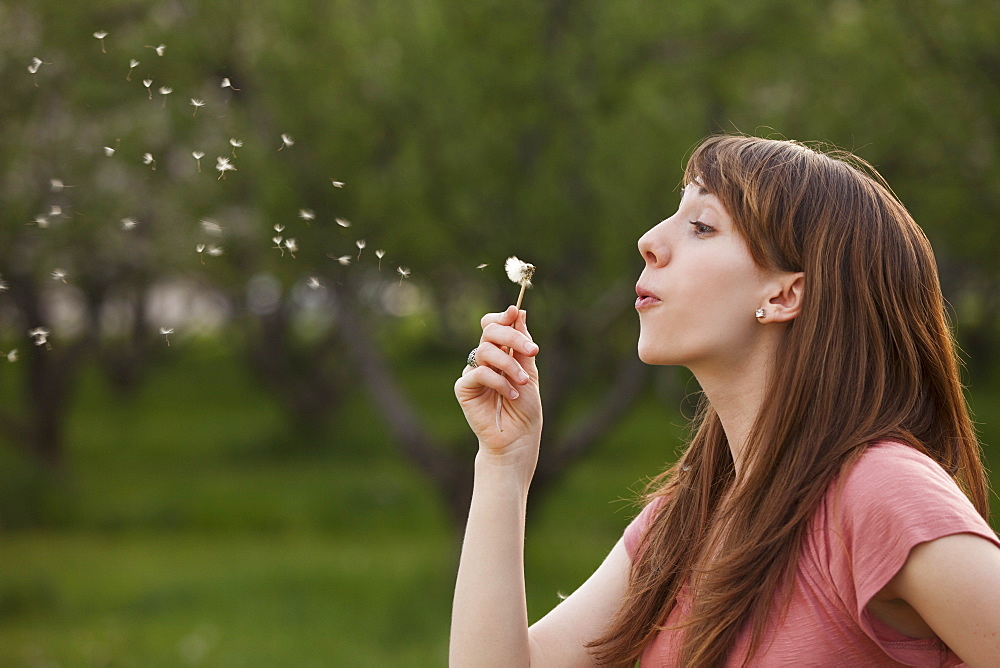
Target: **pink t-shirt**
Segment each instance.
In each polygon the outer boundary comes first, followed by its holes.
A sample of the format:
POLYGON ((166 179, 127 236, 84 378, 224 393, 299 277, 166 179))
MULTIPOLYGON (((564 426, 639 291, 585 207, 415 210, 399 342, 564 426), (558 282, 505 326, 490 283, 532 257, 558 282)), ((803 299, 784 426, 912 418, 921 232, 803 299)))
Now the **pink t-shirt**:
MULTIPOLYGON (((894 577, 916 544, 958 533, 974 533, 1000 546, 1000 540, 945 471, 930 458, 902 443, 884 442, 871 446, 847 474, 842 485, 835 481, 815 513, 798 561, 794 587, 785 615, 774 610, 760 647, 748 666, 955 666, 964 664, 938 639, 911 639, 883 623, 866 611, 866 604, 894 577)), ((677 666, 683 631, 661 631, 641 655, 641 666, 677 666)), ((631 559, 659 504, 650 503, 625 530, 624 543, 631 559)), ((691 612, 692 602, 688 590, 684 588, 666 626, 675 626, 691 612)), ((727 665, 740 666, 749 644, 749 629, 742 630, 727 665)))

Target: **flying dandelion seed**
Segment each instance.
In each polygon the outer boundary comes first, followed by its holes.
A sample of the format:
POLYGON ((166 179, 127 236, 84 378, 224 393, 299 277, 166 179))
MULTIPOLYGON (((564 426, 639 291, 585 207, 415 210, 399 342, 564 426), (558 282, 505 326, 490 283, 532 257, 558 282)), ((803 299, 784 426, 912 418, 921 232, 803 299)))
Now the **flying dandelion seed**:
POLYGON ((374 252, 378 259, 378 269, 380 272, 381 268, 381 261, 385 254, 385 251, 382 249, 378 249, 374 252))
POLYGON ((57 268, 51 272, 51 276, 53 280, 57 280, 67 284, 66 279, 67 274, 64 270, 57 268))
POLYGON ((484 263, 477 265, 477 269, 481 270, 487 267, 488 265, 488 263, 484 263))
POLYGON ((104 152, 107 157, 112 157, 116 151, 116 149, 108 146, 104 146, 103 149, 104 152))
POLYGON ((27 67, 28 71, 32 74, 34 86, 38 88, 37 73, 41 66, 47 64, 51 64, 44 61, 37 57, 33 57, 31 64, 27 67))
POLYGON ((134 229, 138 225, 138 221, 136 219, 129 217, 121 219, 121 229, 125 231, 130 231, 134 229))
POLYGON ((62 208, 57 205, 51 205, 50 208, 49 217, 57 217, 62 216, 63 212, 62 208))
POLYGON ((152 95, 151 86, 154 80, 150 79, 144 79, 143 84, 147 89, 148 97, 149 101, 153 99, 152 95))
POLYGON ((310 209, 300 209, 298 213, 299 217, 300 218, 305 221, 311 221, 315 219, 315 212, 310 209))
POLYGON ((275 224, 272 228, 277 232, 282 232, 285 228, 285 226, 280 224, 275 224))
POLYGON ((321 283, 317 277, 312 276, 308 278, 307 285, 310 289, 317 290, 323 287, 321 283))
POLYGON ((151 45, 144 45, 144 48, 150 48, 154 50, 159 57, 165 56, 164 55, 166 47, 164 44, 161 44, 155 47, 151 45))
POLYGON ((144 164, 152 166, 152 171, 156 171, 156 162, 151 153, 143 153, 142 159, 144 164))
POLYGON ((233 152, 233 158, 237 157, 236 153, 236 149, 243 146, 243 141, 235 138, 230 138, 229 142, 233 149, 232 154, 233 152))
POLYGON ((196 245, 195 249, 199 256, 202 264, 204 264, 204 256, 203 254, 206 249, 206 245, 202 243, 196 245))
POLYGON ((158 89, 159 94, 164 97, 163 98, 162 108, 165 108, 166 100, 166 96, 172 93, 173 91, 172 87, 163 86, 158 89))
POLYGON ((223 232, 223 227, 214 221, 209 219, 203 219, 199 221, 202 230, 206 233, 215 236, 222 236, 223 232))
POLYGON ((282 146, 278 150, 278 151, 282 150, 286 147, 290 147, 295 143, 293 138, 287 134, 283 133, 279 136, 281 136, 282 146))
POLYGON ((224 254, 224 249, 220 246, 209 245, 206 251, 209 256, 214 257, 218 257, 224 254))
POLYGON ((9 285, 6 281, 1 278, 0 279, 0 292, 3 292, 8 290, 9 289, 9 285))
POLYGON ((350 266, 352 259, 352 257, 348 255, 344 255, 335 258, 341 266, 350 266))
POLYGON ((216 168, 220 173, 218 180, 224 179, 227 171, 237 171, 236 167, 232 165, 229 158, 218 156, 217 161, 216 168))
POLYGON ((282 243, 282 236, 276 236, 272 237, 272 241, 275 245, 273 247, 281 252, 281 256, 284 257, 284 247, 282 243))
POLYGON ((93 37, 99 40, 101 44, 102 53, 106 53, 104 41, 104 38, 108 36, 109 32, 101 30, 93 33, 93 37))
POLYGON ((351 226, 351 222, 345 219, 339 217, 335 219, 337 224, 341 227, 345 228, 349 228, 351 226))
POLYGON ((335 180, 331 178, 331 183, 334 187, 339 188, 343 188, 345 184, 343 183, 345 182, 335 180))
POLYGON ((53 192, 59 192, 65 188, 71 188, 76 186, 66 185, 62 180, 58 179, 50 179, 50 187, 53 192))
POLYGON ((49 221, 47 217, 39 215, 34 218, 29 224, 37 225, 41 229, 45 229, 49 227, 49 221))
POLYGON ((364 239, 360 239, 355 242, 355 244, 359 250, 357 259, 360 261, 361 255, 363 250, 366 246, 366 242, 364 239))
POLYGON ((220 87, 223 88, 230 88, 235 91, 239 91, 240 89, 234 87, 229 78, 226 77, 221 80, 220 87))
POLYGON ((195 116, 199 108, 205 106, 205 102, 206 101, 194 98, 191 98, 190 103, 195 109, 191 117, 195 116))
POLYGON ((129 63, 129 67, 126 78, 127 81, 131 81, 131 74, 134 68, 140 64, 140 61, 134 59, 130 59, 129 63))
POLYGON ((169 335, 174 333, 174 328, 160 327, 159 330, 160 335, 164 336, 168 347, 170 346, 169 335))
POLYGON ((38 327, 28 331, 29 336, 35 339, 34 341, 34 345, 39 346, 45 346, 47 350, 51 350, 51 346, 48 342, 48 338, 50 335, 50 331, 42 327, 38 327))
POLYGON ((18 350, 15 348, 4 355, 9 363, 15 363, 18 359, 18 350))
POLYGON ((193 151, 191 155, 196 160, 197 166, 197 170, 200 174, 201 170, 200 159, 204 157, 205 153, 201 151, 193 151))
POLYGON ((284 245, 293 259, 295 258, 295 253, 298 249, 297 243, 294 238, 290 238, 284 240, 284 245))
POLYGON ((411 271, 407 268, 403 267, 399 266, 401 267, 397 267, 397 272, 400 276, 400 286, 405 278, 409 278, 411 271))

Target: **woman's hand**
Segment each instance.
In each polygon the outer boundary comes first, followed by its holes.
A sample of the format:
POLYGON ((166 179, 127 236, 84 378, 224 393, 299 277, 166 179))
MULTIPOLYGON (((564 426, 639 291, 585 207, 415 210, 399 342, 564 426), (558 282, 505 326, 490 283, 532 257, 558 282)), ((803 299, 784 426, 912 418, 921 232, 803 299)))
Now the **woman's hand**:
POLYGON ((486 314, 481 321, 483 332, 476 354, 477 368, 466 367, 455 385, 455 393, 470 426, 479 439, 481 454, 520 462, 533 468, 536 461, 542 425, 542 417, 535 357, 539 347, 533 343, 526 327, 526 313, 510 306, 504 312, 486 314), (504 431, 498 431, 496 421, 497 391, 504 397, 501 422, 504 431), (515 351, 512 357, 507 349, 515 351))

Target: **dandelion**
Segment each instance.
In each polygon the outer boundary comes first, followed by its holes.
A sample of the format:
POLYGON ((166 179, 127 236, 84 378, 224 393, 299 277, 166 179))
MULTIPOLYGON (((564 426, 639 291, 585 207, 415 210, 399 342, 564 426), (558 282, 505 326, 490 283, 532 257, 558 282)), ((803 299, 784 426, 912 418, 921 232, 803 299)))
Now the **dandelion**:
POLYGON ((331 178, 331 183, 334 187, 339 188, 343 188, 345 184, 343 183, 345 182, 338 181, 331 178))
POLYGON ((236 149, 243 146, 243 141, 235 138, 230 138, 229 142, 233 148, 233 158, 236 158, 236 149))
POLYGON ((342 227, 344 228, 348 228, 351 226, 351 222, 345 219, 339 217, 335 219, 337 224, 342 227))
POLYGON ((129 67, 126 78, 127 81, 131 81, 131 74, 132 70, 140 64, 140 61, 134 59, 130 59, 129 63, 129 67))
POLYGON ((165 108, 166 100, 166 96, 172 93, 173 91, 172 87, 161 86, 158 90, 159 94, 163 96, 162 108, 165 108))
MULTIPOLYGON (((526 288, 531 286, 531 279, 535 271, 534 265, 521 261, 515 256, 511 256, 505 262, 504 268, 508 277, 512 282, 520 284, 520 289, 515 308, 519 310, 521 305, 526 288)), ((499 431, 503 431, 501 420, 503 400, 503 395, 498 392, 496 406, 496 423, 499 431)), ((507 353, 512 357, 515 352, 511 348, 507 353)))
POLYGON ((358 258, 356 258, 360 261, 362 251, 366 246, 366 242, 364 239, 360 239, 355 242, 355 245, 359 248, 358 258))
POLYGON ((317 290, 323 287, 318 278, 314 276, 308 277, 307 285, 310 289, 317 290))
POLYGON ((197 165, 197 169, 199 173, 201 172, 200 159, 204 157, 205 153, 201 151, 192 151, 192 156, 196 161, 197 165))
POLYGON ((0 354, 4 354, 6 358, 9 363, 13 363, 17 361, 18 357, 18 350, 15 348, 5 354, 1 352, 0 354))
POLYGON ((53 280, 57 280, 67 284, 66 279, 67 274, 64 269, 57 268, 51 272, 51 276, 53 280))
POLYGON ((143 154, 142 158, 144 165, 152 165, 152 171, 156 171, 156 162, 151 153, 148 152, 143 154))
POLYGON ((293 138, 289 134, 281 133, 282 146, 277 150, 283 150, 283 148, 292 146, 295 143, 293 138))
POLYGON ((402 283, 402 281, 410 276, 410 269, 401 266, 397 268, 397 272, 400 276, 400 286, 402 283))
POLYGON ((374 252, 378 259, 378 269, 380 272, 381 268, 381 261, 385 254, 385 251, 382 249, 378 249, 374 252))
POLYGON ((130 231, 134 229, 138 225, 138 221, 135 218, 127 217, 120 220, 122 230, 126 231, 130 231))
POLYGON ((308 222, 315 219, 315 212, 310 209, 300 209, 298 213, 300 219, 308 222))
POLYGON ((202 230, 206 233, 215 236, 221 236, 223 233, 223 227, 214 221, 209 219, 203 219, 199 221, 202 230))
POLYGON ((104 39, 109 33, 106 31, 101 30, 93 33, 93 37, 99 40, 101 44, 102 53, 106 53, 104 39))
POLYGON ((168 347, 170 346, 169 335, 174 333, 174 328, 160 327, 159 330, 159 334, 164 336, 168 347))
POLYGON ((289 238, 284 241, 284 245, 293 259, 295 258, 295 253, 298 249, 297 243, 294 238, 289 238))
POLYGON ((232 165, 229 158, 218 156, 217 161, 216 168, 220 173, 218 180, 225 178, 225 173, 228 171, 236 171, 236 167, 232 165))
POLYGON ((240 89, 235 88, 228 77, 224 77, 221 82, 220 85, 221 88, 230 88, 234 91, 239 91, 240 89))
POLYGON ((147 89, 148 97, 149 101, 153 99, 151 90, 151 86, 154 80, 150 79, 144 79, 143 84, 147 89))
POLYGON ((151 48, 156 52, 157 56, 161 57, 164 55, 166 47, 164 44, 161 44, 155 47, 151 45, 144 45, 144 48, 151 48))
POLYGON ((103 149, 104 152, 107 157, 112 157, 116 151, 116 149, 108 146, 104 146, 103 149))
POLYGON ((35 339, 34 341, 34 345, 39 346, 45 346, 47 350, 51 350, 51 346, 48 342, 48 338, 50 334, 49 330, 42 327, 38 327, 28 331, 29 336, 35 339))
POLYGON ((205 101, 200 99, 191 98, 190 103, 195 109, 194 114, 193 112, 192 117, 196 115, 198 109, 205 106, 205 101))

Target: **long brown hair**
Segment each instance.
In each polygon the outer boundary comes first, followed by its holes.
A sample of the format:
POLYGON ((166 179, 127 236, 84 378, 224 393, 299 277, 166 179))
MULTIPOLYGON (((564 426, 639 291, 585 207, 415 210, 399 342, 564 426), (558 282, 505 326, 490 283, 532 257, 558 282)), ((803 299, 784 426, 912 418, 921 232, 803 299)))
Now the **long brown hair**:
POLYGON ((947 320, 933 253, 926 237, 877 172, 863 160, 844 152, 821 153, 799 143, 738 136, 713 136, 704 141, 691 156, 685 171, 686 184, 696 179, 720 199, 760 267, 805 274, 804 306, 788 327, 760 413, 753 427, 744 453, 747 473, 738 482, 726 438, 717 414, 704 398, 692 425, 693 437, 679 461, 649 484, 647 502, 660 497, 662 505, 635 555, 624 600, 605 635, 589 645, 600 663, 631 665, 663 626, 685 581, 693 588, 693 611, 683 625, 682 666, 716 666, 725 663, 741 630, 750 624, 750 658, 758 648, 773 605, 786 599, 807 524, 832 481, 874 441, 891 437, 928 454, 949 472, 985 519, 988 514, 987 482, 959 376, 956 348, 947 320))

